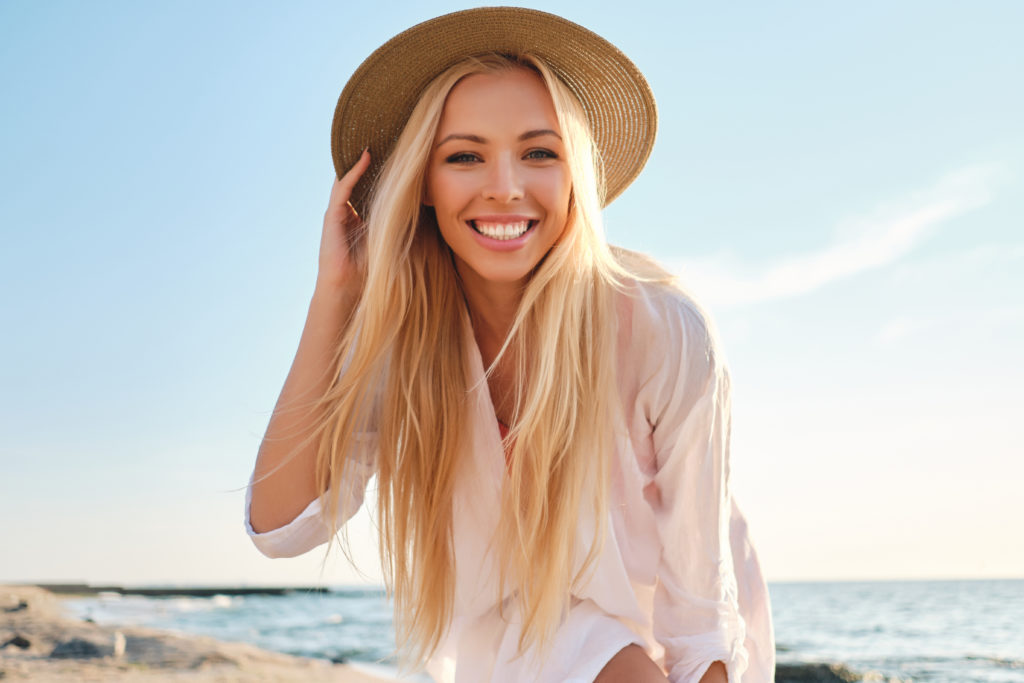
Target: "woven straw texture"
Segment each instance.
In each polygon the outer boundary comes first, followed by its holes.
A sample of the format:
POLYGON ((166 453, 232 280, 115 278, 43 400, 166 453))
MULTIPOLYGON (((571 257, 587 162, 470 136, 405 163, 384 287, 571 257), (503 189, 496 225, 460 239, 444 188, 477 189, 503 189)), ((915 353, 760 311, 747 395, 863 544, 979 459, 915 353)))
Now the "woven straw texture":
POLYGON ((467 57, 492 52, 515 55, 528 52, 542 59, 579 98, 589 119, 604 166, 607 205, 636 178, 649 157, 656 133, 657 113, 652 92, 641 72, 620 50, 596 34, 557 15, 522 8, 490 7, 457 12, 428 20, 397 35, 375 51, 356 70, 339 97, 332 125, 331 150, 337 176, 341 177, 356 162, 363 148, 369 146, 373 163, 355 188, 351 204, 362 213, 370 190, 422 91, 436 75, 467 57))

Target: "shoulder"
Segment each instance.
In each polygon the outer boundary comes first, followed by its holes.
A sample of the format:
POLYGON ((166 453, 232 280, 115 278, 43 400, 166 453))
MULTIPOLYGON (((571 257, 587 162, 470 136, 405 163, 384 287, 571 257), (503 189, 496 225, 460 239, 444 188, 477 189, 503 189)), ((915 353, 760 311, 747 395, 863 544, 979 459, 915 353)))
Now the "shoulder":
POLYGON ((703 395, 728 382, 727 364, 713 319, 692 293, 670 276, 655 279, 648 270, 628 278, 618 293, 620 376, 626 395, 641 403, 652 425, 658 423, 666 413, 684 413, 703 395))
POLYGON ((626 349, 634 348, 634 352, 650 357, 652 353, 664 361, 672 357, 682 357, 689 362, 702 360, 724 365, 724 357, 715 323, 710 313, 680 281, 650 258, 638 253, 616 248, 616 257, 629 274, 618 295, 619 322, 628 334, 620 335, 620 343, 625 342, 626 349))

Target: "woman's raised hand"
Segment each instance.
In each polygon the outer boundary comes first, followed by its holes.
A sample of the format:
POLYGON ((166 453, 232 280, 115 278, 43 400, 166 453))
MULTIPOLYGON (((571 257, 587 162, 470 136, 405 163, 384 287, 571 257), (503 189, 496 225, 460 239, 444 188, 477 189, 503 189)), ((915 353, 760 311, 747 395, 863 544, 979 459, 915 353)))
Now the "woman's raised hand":
POLYGON ((349 247, 354 232, 360 228, 361 220, 349 201, 353 188, 370 165, 370 154, 365 149, 358 160, 348 172, 333 184, 327 209, 325 213, 319 256, 319 267, 317 279, 317 289, 337 292, 346 290, 353 282, 357 282, 358 266, 354 261, 349 247))
POLYGON ((354 186, 369 166, 370 156, 365 150, 354 166, 333 185, 323 227, 317 281, 296 355, 260 447, 255 469, 250 508, 252 529, 260 533, 279 528, 291 521, 321 493, 315 476, 318 442, 303 438, 316 430, 320 419, 319 406, 309 398, 324 397, 336 375, 325 371, 338 350, 339 336, 350 322, 359 282, 358 267, 349 249, 351 234, 360 228, 360 219, 349 201, 354 186))

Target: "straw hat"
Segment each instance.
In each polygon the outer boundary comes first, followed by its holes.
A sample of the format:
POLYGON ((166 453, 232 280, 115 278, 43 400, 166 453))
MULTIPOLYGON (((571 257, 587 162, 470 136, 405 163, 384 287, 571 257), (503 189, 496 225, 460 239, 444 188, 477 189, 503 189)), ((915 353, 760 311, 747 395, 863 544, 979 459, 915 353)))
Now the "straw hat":
POLYGON ((517 7, 485 7, 447 14, 419 24, 390 39, 368 57, 353 74, 339 97, 332 125, 331 150, 337 177, 341 177, 357 160, 363 148, 369 146, 373 163, 353 192, 351 203, 361 212, 370 189, 426 85, 441 72, 465 58, 491 52, 515 55, 528 52, 542 59, 582 102, 603 160, 606 185, 606 206, 634 180, 649 157, 656 133, 657 115, 653 93, 639 69, 611 43, 585 28, 553 14, 517 7))

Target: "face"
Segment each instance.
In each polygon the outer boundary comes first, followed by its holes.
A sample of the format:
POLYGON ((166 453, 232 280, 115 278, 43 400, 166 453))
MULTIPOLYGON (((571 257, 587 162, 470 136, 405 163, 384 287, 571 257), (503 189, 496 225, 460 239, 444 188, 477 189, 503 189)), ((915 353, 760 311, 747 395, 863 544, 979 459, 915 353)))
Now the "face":
POLYGON ((489 74, 476 74, 464 78, 451 90, 445 104, 427 170, 425 203, 434 207, 442 237, 454 252, 457 270, 467 286, 485 286, 489 283, 525 283, 531 272, 561 236, 566 223, 572 182, 552 99, 539 75, 524 68, 489 74))

